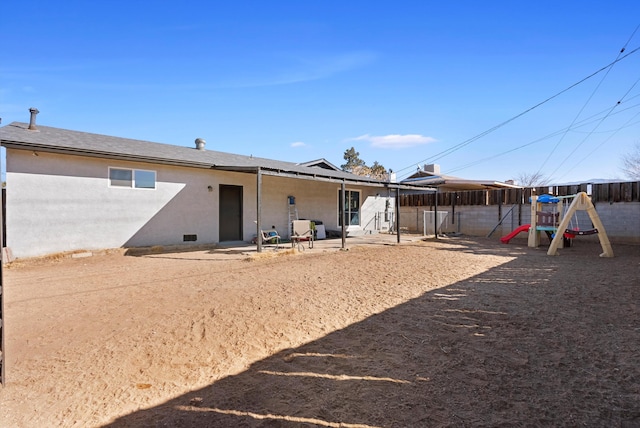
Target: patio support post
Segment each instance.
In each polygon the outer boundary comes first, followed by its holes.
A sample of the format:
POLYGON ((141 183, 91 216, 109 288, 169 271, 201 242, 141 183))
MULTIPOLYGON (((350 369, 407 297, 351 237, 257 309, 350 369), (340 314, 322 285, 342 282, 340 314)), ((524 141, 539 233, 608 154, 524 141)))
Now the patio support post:
MULTIPOLYGON (((6 328, 6 312, 5 307, 6 295, 3 274, 4 255, 2 250, 4 245, 3 227, 0 226, 0 383, 3 387, 6 386, 7 381, 6 376, 6 365, 7 361, 6 354, 6 342, 5 338, 7 333, 6 328)), ((0 225, 4 224, 3 223, 2 209, 0 209, 0 225)))
POLYGON ((395 218, 396 227, 397 243, 400 243, 401 238, 400 225, 400 188, 399 185, 396 189, 396 205, 395 209, 396 213, 396 220, 395 218))
POLYGON ((522 225, 522 213, 523 193, 523 189, 517 189, 516 192, 518 200, 518 226, 522 225))
POLYGON ((455 192, 453 193, 452 204, 452 211, 451 215, 452 219, 452 224, 455 224, 455 209, 457 197, 457 192, 455 192))
POLYGON ((346 224, 345 217, 345 201, 346 187, 344 179, 341 184, 340 201, 340 207, 339 211, 341 216, 341 226, 342 224, 341 233, 342 249, 344 250, 346 246, 346 227, 345 222, 346 224))
POLYGON ((438 239, 438 188, 436 188, 435 196, 434 215, 434 229, 435 239, 438 239))
POLYGON ((503 192, 500 188, 500 190, 498 190, 498 220, 499 222, 502 218, 503 198, 503 192))
POLYGON ((256 210, 257 208, 256 225, 256 232, 257 252, 260 253, 262 252, 262 236, 261 232, 262 228, 261 213, 262 203, 261 205, 262 197, 262 173, 261 168, 258 167, 256 175, 257 179, 257 197, 256 204, 257 202, 256 210))

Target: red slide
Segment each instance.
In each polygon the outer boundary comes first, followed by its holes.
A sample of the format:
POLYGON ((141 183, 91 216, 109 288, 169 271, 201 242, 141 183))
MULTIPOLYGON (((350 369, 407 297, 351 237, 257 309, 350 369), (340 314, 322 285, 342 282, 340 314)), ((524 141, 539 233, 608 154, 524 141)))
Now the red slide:
POLYGON ((520 233, 522 232, 526 232, 530 229, 530 224, 527 224, 520 226, 507 235, 505 236, 500 238, 501 242, 503 243, 508 244, 510 240, 520 233))

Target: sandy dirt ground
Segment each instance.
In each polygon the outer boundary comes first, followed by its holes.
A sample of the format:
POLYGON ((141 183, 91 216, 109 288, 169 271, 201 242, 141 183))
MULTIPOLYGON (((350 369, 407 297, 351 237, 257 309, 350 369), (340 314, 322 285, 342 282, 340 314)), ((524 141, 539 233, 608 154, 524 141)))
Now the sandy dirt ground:
POLYGON ((182 427, 500 427, 539 426, 640 427, 640 246, 614 245, 615 258, 599 258, 599 244, 578 241, 555 257, 547 257, 545 248, 529 249, 523 239, 504 246, 497 239, 459 237, 388 245, 351 246, 349 251, 308 250, 298 255, 269 250, 257 258, 235 249, 128 256, 118 253, 79 258, 17 262, 5 269, 8 386, 0 390, 0 427, 182 427))

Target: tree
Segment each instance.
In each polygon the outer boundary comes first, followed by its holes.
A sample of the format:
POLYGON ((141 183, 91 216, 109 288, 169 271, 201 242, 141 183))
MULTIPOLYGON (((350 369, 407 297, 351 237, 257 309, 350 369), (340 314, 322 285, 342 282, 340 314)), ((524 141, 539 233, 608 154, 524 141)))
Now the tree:
POLYGON ((381 180, 388 180, 388 174, 386 169, 380 164, 376 161, 375 160, 373 164, 370 168, 370 172, 369 176, 376 179, 381 180))
POLYGON ((343 157, 346 163, 340 166, 343 171, 354 173, 361 168, 366 166, 365 162, 359 158, 359 152, 356 152, 355 148, 351 146, 351 148, 345 151, 343 157))
POLYGON ((380 180, 388 180, 388 175, 386 169, 375 160, 371 167, 367 166, 364 160, 359 158, 359 152, 356 151, 354 147, 349 148, 344 153, 345 164, 341 165, 342 170, 356 175, 369 177, 380 180))
POLYGON ((539 187, 548 185, 549 179, 539 172, 533 173, 526 173, 524 172, 517 175, 515 179, 517 184, 523 187, 539 187))
POLYGON ((622 160, 623 164, 623 172, 630 178, 634 180, 640 180, 640 142, 636 142, 631 152, 624 156, 622 160))

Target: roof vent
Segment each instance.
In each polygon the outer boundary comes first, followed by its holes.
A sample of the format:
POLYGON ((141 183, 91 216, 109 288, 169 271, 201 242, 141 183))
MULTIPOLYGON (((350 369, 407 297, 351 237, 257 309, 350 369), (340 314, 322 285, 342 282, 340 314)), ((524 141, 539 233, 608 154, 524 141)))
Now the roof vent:
POLYGON ((426 164, 423 166, 423 170, 426 172, 434 174, 440 174, 440 165, 438 164, 426 164))
POLYGON ((30 118, 30 122, 28 128, 30 130, 37 130, 36 123, 36 116, 39 112, 40 111, 36 108, 33 107, 29 109, 31 115, 30 118))
POLYGON ((206 142, 205 140, 201 138, 197 138, 195 141, 196 149, 204 151, 205 149, 206 142))

